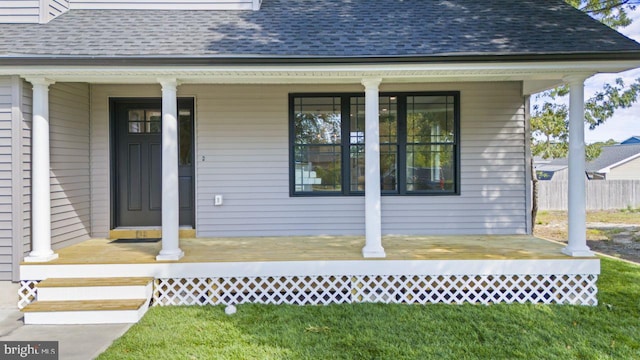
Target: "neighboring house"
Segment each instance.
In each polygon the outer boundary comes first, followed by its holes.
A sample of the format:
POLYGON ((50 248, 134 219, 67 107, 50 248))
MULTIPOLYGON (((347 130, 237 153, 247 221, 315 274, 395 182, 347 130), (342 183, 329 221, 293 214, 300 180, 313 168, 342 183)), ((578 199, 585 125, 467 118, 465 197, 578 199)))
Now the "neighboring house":
POLYGON ((544 159, 540 157, 534 157, 534 171, 535 171, 537 180, 544 181, 552 181, 556 182, 561 181, 568 181, 568 158, 548 159, 544 159))
POLYGON ((603 147, 599 157, 587 163, 586 168, 588 177, 593 180, 640 180, 640 143, 633 143, 632 138, 618 145, 607 146, 603 147))
POLYGON ((640 144, 640 136, 633 136, 625 140, 620 143, 621 145, 634 144, 640 144))
MULTIPOLYGON (((21 281, 23 299, 44 298, 44 278, 147 276, 156 278, 155 293, 172 284, 171 295, 206 301, 229 286, 234 297, 268 287, 252 301, 269 301, 282 281, 291 281, 308 292, 327 290, 321 301, 344 295, 348 301, 526 301, 594 304, 599 263, 585 244, 584 178, 571 178, 569 246, 541 257, 522 250, 518 258, 478 260, 473 254, 498 235, 509 235, 501 251, 526 246, 516 235, 531 235, 531 197, 528 118, 529 95, 564 83, 570 87, 570 143, 583 143, 584 80, 597 73, 617 73, 640 66, 640 45, 559 0, 545 1, 299 0, 202 0, 198 1, 86 0, 0 2, 0 172, 0 279, 21 281), (180 229, 190 229, 203 247, 209 238, 230 237, 344 235, 364 236, 361 258, 353 261, 291 261, 248 266, 240 261, 184 263, 180 229), (116 263, 134 252, 125 245, 106 261, 96 252, 81 264, 66 264, 58 252, 123 229, 138 231, 134 238, 150 228, 162 228, 162 247, 155 261, 116 263), (448 236, 444 243, 462 238, 469 252, 447 250, 459 259, 384 261, 386 254, 382 234, 448 236), (420 285, 427 278, 442 282, 431 297, 419 295, 432 285, 420 285), (539 290, 565 282, 571 284, 548 293, 539 290), (252 284, 249 291, 237 284, 252 284), (191 295, 202 286, 202 295, 191 295)), ((569 166, 584 174, 584 149, 571 148, 569 166)))

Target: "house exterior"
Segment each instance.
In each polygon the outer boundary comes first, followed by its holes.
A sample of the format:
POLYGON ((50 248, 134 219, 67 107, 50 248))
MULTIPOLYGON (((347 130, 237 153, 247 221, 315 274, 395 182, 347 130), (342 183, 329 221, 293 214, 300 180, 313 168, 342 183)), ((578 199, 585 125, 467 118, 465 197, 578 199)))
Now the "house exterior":
POLYGON ((625 140, 620 143, 621 145, 632 144, 639 144, 640 142, 640 136, 633 136, 625 140))
MULTIPOLYGON (((2 130, 2 215, 0 245, 0 279, 34 284, 51 275, 73 277, 48 267, 62 249, 96 238, 107 238, 115 230, 161 229, 162 248, 155 259, 162 265, 182 259, 180 231, 191 230, 198 239, 226 237, 363 236, 362 259, 385 259, 383 235, 530 235, 531 180, 528 115, 528 95, 564 83, 571 88, 569 180, 571 184, 569 243, 563 252, 578 261, 561 269, 597 278, 599 266, 586 245, 584 210, 583 81, 594 74, 622 72, 640 65, 640 45, 559 1, 514 3, 499 0, 486 2, 356 1, 183 1, 41 1, 0 3, 0 115, 2 130)), ((348 265, 360 272, 374 263, 360 262, 348 265)), ((532 265, 532 274, 547 264, 532 265)))
POLYGON ((536 180, 543 181, 564 182, 568 181, 568 158, 546 159, 538 157, 534 157, 534 169, 536 173, 536 180))
POLYGON ((603 147, 599 157, 587 163, 586 167, 588 175, 590 179, 605 180, 640 180, 640 143, 633 143, 632 138, 620 144, 603 147))

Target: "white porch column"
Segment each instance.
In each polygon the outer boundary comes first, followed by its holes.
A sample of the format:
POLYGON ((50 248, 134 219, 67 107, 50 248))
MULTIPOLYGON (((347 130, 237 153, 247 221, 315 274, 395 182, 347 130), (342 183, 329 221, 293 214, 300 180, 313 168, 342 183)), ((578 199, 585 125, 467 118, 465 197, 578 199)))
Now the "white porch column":
POLYGON ((365 88, 365 225, 366 243, 362 251, 364 257, 368 258, 375 257, 385 257, 386 255, 381 243, 381 199, 380 176, 380 157, 379 134, 379 86, 382 80, 378 78, 363 79, 362 84, 365 88))
POLYGON ((564 79, 569 84, 570 92, 569 123, 569 152, 568 209, 568 246, 561 251, 569 256, 592 256, 594 255, 590 250, 586 243, 586 200, 585 171, 584 106, 584 83, 586 76, 570 76, 564 79))
POLYGON ((44 78, 30 78, 26 80, 33 84, 32 150, 31 179, 31 224, 32 250, 25 260, 27 262, 45 262, 58 258, 58 254, 53 253, 51 246, 51 211, 50 188, 50 152, 49 129, 49 86, 54 82, 44 78))
POLYGON ((178 84, 176 79, 159 79, 162 89, 162 205, 162 249, 155 259, 160 260, 178 260, 184 256, 184 252, 179 247, 179 190, 178 167, 178 133, 177 110, 177 88, 178 84))

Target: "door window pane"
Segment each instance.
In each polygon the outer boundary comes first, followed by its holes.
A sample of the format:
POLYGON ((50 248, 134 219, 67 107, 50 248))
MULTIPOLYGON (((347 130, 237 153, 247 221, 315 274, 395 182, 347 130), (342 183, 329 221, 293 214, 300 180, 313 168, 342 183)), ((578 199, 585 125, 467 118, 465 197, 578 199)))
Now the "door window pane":
POLYGON ((161 123, 162 115, 160 110, 146 110, 146 114, 147 126, 146 128, 148 133, 161 133, 161 123))
POLYGON ((192 151, 192 134, 193 124, 191 110, 189 109, 183 109, 179 111, 178 115, 179 129, 179 165, 191 165, 193 160, 192 151))
POLYGON ((128 133, 143 133, 145 130, 145 125, 144 118, 145 120, 144 110, 128 110, 128 133))
POLYGON ((128 111, 128 132, 131 134, 156 133, 161 133, 162 129, 161 122, 162 115, 160 110, 150 109, 137 109, 128 111))

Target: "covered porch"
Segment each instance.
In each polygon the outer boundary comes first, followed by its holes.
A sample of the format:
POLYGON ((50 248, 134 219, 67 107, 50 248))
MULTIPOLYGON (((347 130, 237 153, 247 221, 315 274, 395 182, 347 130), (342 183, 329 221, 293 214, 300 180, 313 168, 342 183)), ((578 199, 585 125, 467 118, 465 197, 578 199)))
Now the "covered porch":
MULTIPOLYGON (((89 302, 94 312, 111 305, 113 291, 102 288, 101 281, 120 288, 127 279, 150 279, 149 293, 133 299, 122 289, 121 298, 136 301, 134 322, 143 312, 138 304, 168 305, 239 304, 245 302, 301 305, 362 302, 407 303, 550 303, 595 305, 600 266, 585 240, 583 100, 584 81, 592 72, 573 65, 517 63, 511 68, 496 68, 488 64, 469 64, 452 67, 434 64, 391 65, 374 70, 364 65, 300 65, 286 70, 264 66, 247 68, 168 69, 161 72, 140 68, 126 73, 95 68, 79 73, 72 69, 55 69, 45 74, 24 72, 21 76, 32 85, 33 104, 32 141, 29 254, 19 266, 21 308, 32 302, 59 307, 67 300, 68 314, 89 302), (454 105, 432 111, 452 115, 452 138, 457 139, 451 150, 453 192, 437 194, 408 194, 407 144, 395 145, 405 184, 393 193, 381 187, 381 147, 390 145, 380 141, 380 114, 388 110, 379 99, 398 100, 397 93, 407 103, 408 93, 451 98, 454 105), (525 234, 531 234, 531 192, 528 141, 528 94, 562 82, 569 84, 571 95, 570 204, 568 246, 555 245, 525 234), (118 198, 121 175, 114 164, 117 134, 112 99, 158 99, 155 123, 161 124, 158 171, 155 177, 156 201, 161 197, 158 242, 112 243, 107 233, 122 228, 113 209, 130 204, 118 198), (339 106, 340 120, 359 114, 365 128, 364 143, 351 144, 352 133, 345 123, 339 167, 351 170, 351 148, 361 147, 364 188, 327 194, 296 194, 293 100, 295 94, 316 94, 346 101, 339 106), (192 157, 195 180, 193 184, 194 236, 181 238, 178 156, 178 98, 192 98, 194 122, 192 157), (71 130, 48 127, 67 120, 61 104, 77 102, 72 90, 84 95, 85 103, 77 122, 83 125, 82 148, 89 154, 79 161, 87 176, 68 186, 46 172, 67 159, 66 137, 49 143, 49 135, 71 130), (58 198, 51 197, 51 187, 59 186, 61 201, 67 201, 79 185, 83 196, 70 199, 73 214, 86 210, 81 226, 82 234, 67 245, 52 239, 66 237, 68 225, 51 226, 63 216, 51 211, 58 198), (44 298, 38 288, 51 287, 51 279, 69 289, 44 298), (89 298, 75 284, 90 282, 97 295, 89 298), (351 115, 350 100, 360 98, 362 108, 351 115), (71 298, 62 297, 65 291, 79 296, 71 298)), ((62 323, 72 316, 65 313, 54 320, 39 318, 30 323, 62 323)), ((349 189, 350 172, 339 174, 344 189, 349 189)), ((407 116, 393 131, 406 130, 407 116)), ((74 313, 74 321, 82 322, 88 315, 74 313)), ((613 72, 626 64, 603 65, 613 72)), ((112 320, 110 315, 102 314, 99 321, 112 320)), ((140 121, 122 117, 129 125, 140 121)), ((140 168, 131 160, 130 168, 140 168)), ((77 181, 69 175, 64 181, 77 181)))
MULTIPOLYGON (((115 170, 113 110, 110 99, 125 97, 155 97, 161 100, 161 108, 158 112, 161 126, 160 163, 155 166, 161 170, 160 179, 153 186, 161 200, 161 212, 162 246, 157 249, 156 261, 179 261, 184 254, 179 240, 180 208, 178 161, 178 92, 200 100, 194 111, 197 119, 191 155, 196 179, 191 200, 198 207, 193 225, 198 237, 214 236, 222 228, 213 214, 222 210, 224 190, 242 194, 241 202, 254 198, 255 183, 242 188, 231 188, 225 181, 249 180, 237 163, 248 161, 252 153, 239 148, 234 152, 204 145, 226 131, 227 120, 210 115, 219 113, 248 116, 244 121, 251 125, 264 126, 253 122, 254 113, 265 106, 262 93, 254 96, 252 111, 247 114, 222 107, 209 109, 205 100, 223 98, 221 91, 236 91, 248 85, 256 92, 266 84, 287 94, 324 90, 328 94, 340 91, 364 91, 362 114, 366 130, 362 154, 364 155, 362 201, 352 197, 345 201, 327 200, 338 209, 353 205, 360 207, 357 214, 342 214, 354 217, 346 230, 333 230, 332 235, 364 233, 360 258, 386 258, 386 252, 380 241, 383 233, 509 234, 531 234, 530 172, 526 136, 528 125, 527 95, 561 82, 569 85, 571 95, 570 144, 569 242, 563 253, 573 256, 592 256, 585 242, 584 175, 584 82, 593 72, 571 66, 519 64, 515 69, 496 69, 485 64, 463 66, 470 77, 462 86, 461 70, 427 64, 416 64, 373 71, 365 66, 347 68, 355 72, 346 77, 342 66, 302 66, 286 71, 260 68, 253 72, 235 69, 220 77, 220 68, 206 71, 183 69, 178 72, 146 72, 106 74, 98 70, 90 76, 67 69, 52 70, 46 74, 25 72, 22 76, 32 87, 33 104, 31 181, 30 250, 24 262, 54 262, 58 255, 52 239, 53 206, 51 177, 46 175, 51 167, 49 103, 54 97, 49 95, 50 85, 75 82, 86 84, 88 119, 81 120, 90 124, 88 138, 91 176, 81 185, 90 187, 90 195, 83 206, 90 206, 90 220, 83 226, 87 236, 97 237, 121 226, 114 214, 126 201, 117 198, 120 192, 135 193, 130 189, 121 189, 114 179, 127 178, 115 170), (398 92, 419 89, 454 89, 474 100, 461 102, 461 111, 470 116, 461 118, 455 146, 456 164, 451 177, 456 187, 444 201, 419 202, 395 188, 395 198, 383 199, 380 183, 381 170, 380 113, 387 110, 379 104, 382 85, 398 92), (498 101, 488 118, 501 120, 490 129, 478 124, 474 115, 485 101, 471 91, 487 93, 484 83, 496 90, 492 98, 504 98, 503 91, 513 97, 508 106, 498 101), (429 229, 416 229, 416 223, 407 230, 399 214, 391 221, 383 217, 383 209, 407 204, 423 207, 413 221, 421 224, 424 218, 433 219, 429 229), (446 230, 441 230, 437 217, 426 210, 451 217, 463 213, 476 224, 463 231, 456 231, 457 224, 451 222, 446 230), (503 194, 517 199, 506 208, 494 200, 503 194), (496 216, 486 213, 486 219, 469 210, 471 204, 479 206, 473 210, 485 211, 488 203, 496 216), (502 153, 498 150, 510 146, 517 149, 517 155, 502 153), (221 161, 217 158, 233 154, 233 159, 221 161), (224 178, 216 172, 225 170, 224 178)), ((259 193, 261 198, 277 187, 275 198, 287 198, 282 217, 287 217, 295 205, 311 206, 323 202, 299 198, 295 188, 283 191, 287 179, 279 172, 272 181, 281 181, 259 193)), ((287 144, 257 144, 257 151, 272 152, 276 155, 266 160, 295 169, 295 165, 281 155, 287 144)), ((277 120, 268 129, 281 137, 286 131, 281 122, 287 121, 286 106, 279 106, 277 120)), ((255 141, 258 132, 248 137, 242 125, 231 129, 231 135, 255 141)), ((278 231, 260 222, 252 234, 266 229, 279 236, 278 231)), ((258 166, 251 161, 251 175, 262 175, 258 166)), ((623 65, 613 64, 607 70, 616 71, 623 65)), ((265 213, 259 211, 246 216, 258 217, 265 213)), ((124 164, 138 170, 135 162, 124 164)), ((327 223, 336 223, 323 213, 327 223)), ((306 231, 292 226, 298 234, 306 231)), ((274 205, 268 204, 265 211, 271 211, 274 205)))
POLYGON ((382 240, 387 255, 385 259, 363 259, 361 251, 365 236, 261 237, 231 238, 185 238, 180 241, 186 256, 177 261, 157 261, 156 256, 162 243, 145 241, 120 243, 110 239, 97 238, 59 250, 59 257, 47 263, 22 263, 21 268, 22 280, 20 307, 24 306, 35 298, 39 281, 49 278, 76 280, 80 278, 154 278, 151 305, 206 305, 253 303, 292 304, 300 305, 363 302, 406 303, 550 303, 596 305, 597 282, 600 266, 598 258, 569 256, 562 253, 562 245, 526 235, 482 236, 383 236, 382 240))

